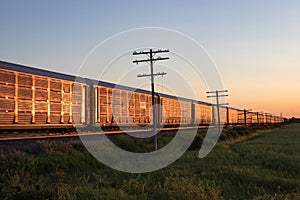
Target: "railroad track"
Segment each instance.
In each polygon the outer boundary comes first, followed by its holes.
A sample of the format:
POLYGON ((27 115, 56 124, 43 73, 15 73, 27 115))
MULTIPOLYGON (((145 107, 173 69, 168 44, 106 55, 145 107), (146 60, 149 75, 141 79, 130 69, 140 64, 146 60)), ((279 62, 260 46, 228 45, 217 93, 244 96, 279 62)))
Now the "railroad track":
MULTIPOLYGON (((115 135, 131 133, 151 133, 153 129, 146 129, 142 130, 124 130, 126 131, 120 130, 113 131, 93 132, 73 133, 66 133, 62 134, 62 133, 57 134, 53 133, 13 133, 1 134, 0 137, 0 141, 10 141, 31 140, 48 139, 63 138, 78 137, 82 136, 86 136, 103 135, 103 134, 108 135, 115 135)), ((173 132, 179 130, 188 130, 203 129, 207 129, 207 127, 205 126, 201 126, 199 127, 190 127, 170 128, 163 128, 159 130, 160 133, 173 132)))

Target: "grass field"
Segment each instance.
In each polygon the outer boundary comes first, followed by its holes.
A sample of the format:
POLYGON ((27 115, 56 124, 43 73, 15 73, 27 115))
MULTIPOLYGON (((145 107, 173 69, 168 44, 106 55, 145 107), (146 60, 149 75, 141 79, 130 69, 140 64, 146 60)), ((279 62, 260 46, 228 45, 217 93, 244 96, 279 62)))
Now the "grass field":
MULTIPOLYGON (((1 160, 0 167, 0 199, 141 199, 299 199, 300 179, 300 124, 292 124, 279 129, 263 130, 257 133, 257 129, 231 129, 223 131, 222 139, 208 156, 203 159, 198 159, 198 153, 203 133, 199 133, 197 138, 190 149, 179 159, 172 164, 165 168, 154 172, 142 174, 133 174, 116 171, 100 163, 89 154, 79 140, 61 141, 38 141, 31 143, 2 144, 0 148, 0 156, 1 160)), ((114 142, 126 149, 142 152, 152 148, 152 140, 135 141, 124 136, 113 137, 114 142)), ((159 136, 159 146, 163 146, 171 140, 172 136, 159 136)))

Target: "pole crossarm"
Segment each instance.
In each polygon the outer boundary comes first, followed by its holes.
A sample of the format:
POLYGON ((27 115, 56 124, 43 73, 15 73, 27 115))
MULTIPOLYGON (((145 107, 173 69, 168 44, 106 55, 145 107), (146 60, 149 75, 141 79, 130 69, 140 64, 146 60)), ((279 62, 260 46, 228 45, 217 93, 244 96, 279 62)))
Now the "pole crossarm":
MULTIPOLYGON (((167 74, 168 73, 162 72, 157 73, 153 74, 153 76, 159 76, 163 76, 167 74)), ((152 76, 151 74, 144 74, 140 75, 137 75, 137 77, 145 77, 152 76)))
MULTIPOLYGON (((229 95, 218 95, 219 98, 220 97, 224 97, 229 95)), ((207 96, 207 98, 216 97, 218 97, 216 96, 207 96)))
MULTIPOLYGON (((160 53, 165 53, 169 52, 169 49, 161 50, 162 49, 154 50, 150 49, 153 51, 151 51, 153 54, 160 53)), ((150 54, 150 51, 151 50, 147 51, 138 51, 140 52, 134 51, 132 55, 139 55, 146 54, 150 54)))
POLYGON ((224 92, 228 92, 228 90, 217 90, 215 91, 208 91, 205 93, 214 93, 219 92, 217 93, 224 92))
POLYGON ((167 60, 170 58, 166 57, 162 57, 164 58, 159 57, 158 58, 148 59, 138 60, 134 60, 133 63, 137 64, 143 62, 151 62, 152 61, 153 62, 161 60, 167 60))

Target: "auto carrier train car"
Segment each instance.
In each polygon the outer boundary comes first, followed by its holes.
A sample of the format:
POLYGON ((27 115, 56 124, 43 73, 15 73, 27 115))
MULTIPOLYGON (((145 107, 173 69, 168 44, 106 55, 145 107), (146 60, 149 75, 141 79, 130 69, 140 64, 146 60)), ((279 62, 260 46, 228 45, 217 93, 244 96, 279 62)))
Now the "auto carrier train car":
MULTIPOLYGON (((150 91, 84 78, 64 74, 20 65, 6 62, 0 61, 0 130, 15 130, 38 129, 42 130, 61 129, 73 129, 76 127, 95 128, 99 127, 103 129, 108 130, 119 128, 141 128, 148 125, 152 125, 152 100, 150 91)), ((196 100, 159 93, 155 93, 155 103, 161 105, 156 107, 157 111, 158 126, 170 127, 187 126, 206 126, 216 123, 216 106, 209 103, 196 100)), ((221 106, 220 110, 226 113, 221 121, 226 125, 244 125, 259 124, 282 123, 284 119, 274 115, 248 111, 234 108, 221 106)))

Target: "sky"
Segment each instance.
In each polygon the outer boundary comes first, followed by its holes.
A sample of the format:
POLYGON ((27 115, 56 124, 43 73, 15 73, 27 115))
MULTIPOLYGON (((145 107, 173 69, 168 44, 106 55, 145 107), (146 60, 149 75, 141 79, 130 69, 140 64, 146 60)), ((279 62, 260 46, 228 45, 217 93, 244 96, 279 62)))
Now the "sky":
MULTIPOLYGON (((224 87, 229 90, 227 102, 233 107, 267 112, 286 117, 300 117, 300 83, 299 79, 300 71, 300 1, 294 0, 281 1, 277 0, 225 1, 218 0, 206 1, 155 1, 90 1, 70 0, 60 1, 56 0, 48 1, 29 0, 25 1, 5 0, 0 0, 1 5, 0 20, 1 29, 0 34, 0 60, 7 61, 69 74, 75 74, 81 64, 94 47, 108 38, 121 32, 132 29, 146 27, 158 27, 175 30, 190 37, 202 46, 218 69, 223 81, 224 87)), ((166 88, 174 79, 167 75, 164 79, 166 88)), ((203 94, 200 100, 207 101, 203 94)))

